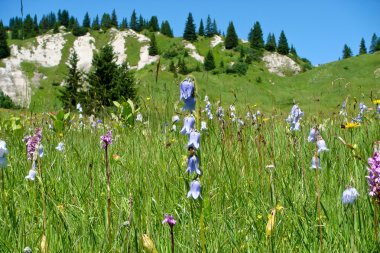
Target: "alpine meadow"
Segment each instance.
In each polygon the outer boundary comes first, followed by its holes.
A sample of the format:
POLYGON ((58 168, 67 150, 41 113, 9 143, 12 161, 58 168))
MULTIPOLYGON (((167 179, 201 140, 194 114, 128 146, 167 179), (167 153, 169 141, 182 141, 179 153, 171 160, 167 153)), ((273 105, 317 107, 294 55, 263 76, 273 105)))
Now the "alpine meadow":
MULTIPOLYGON (((74 7, 69 3, 43 3, 22 0, 8 3, 8 13, 0 12, 0 252, 46 253, 51 252, 352 252, 380 252, 380 38, 379 31, 353 32, 358 44, 352 45, 350 41, 341 43, 338 60, 316 65, 315 55, 299 42, 310 39, 300 31, 295 38, 291 19, 281 20, 273 14, 272 21, 249 20, 250 26, 242 40, 241 19, 232 12, 240 9, 243 16, 243 5, 222 18, 215 11, 225 12, 223 3, 208 13, 182 4, 186 14, 179 21, 170 0, 161 1, 169 8, 147 8, 148 4, 134 1, 126 8, 122 1, 86 1, 74 7), (157 12, 151 16, 143 16, 139 9, 157 12), (313 56, 313 62, 307 58, 307 51, 313 56), (275 27, 271 32, 264 27, 275 27)), ((320 44, 325 43, 326 31, 319 34, 320 44)), ((332 40, 340 41, 343 32, 339 31, 332 40)), ((265 9, 268 3, 255 3, 265 9)), ((332 55, 331 50, 319 53, 332 55)))

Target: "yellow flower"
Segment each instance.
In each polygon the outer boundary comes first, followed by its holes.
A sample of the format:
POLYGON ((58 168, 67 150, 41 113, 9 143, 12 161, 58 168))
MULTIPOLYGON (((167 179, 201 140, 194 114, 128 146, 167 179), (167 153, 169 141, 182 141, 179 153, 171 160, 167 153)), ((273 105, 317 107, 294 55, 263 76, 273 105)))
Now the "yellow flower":
POLYGON ((284 207, 279 204, 276 205, 276 210, 279 211, 280 211, 284 209, 284 207))
POLYGON ((116 161, 120 160, 120 155, 116 154, 114 154, 113 153, 112 158, 116 161))
POLYGON ((257 219, 260 220, 262 219, 262 215, 260 213, 258 216, 257 214, 257 219))
POLYGON ((380 103, 380 99, 376 99, 378 100, 373 100, 373 102, 375 105, 379 105, 380 103))
POLYGON ((147 97, 146 99, 148 102, 151 98, 152 97, 147 97))
POLYGON ((269 120, 269 118, 263 118, 263 122, 265 122, 269 120))
POLYGON ((63 133, 61 131, 59 134, 60 137, 63 137, 63 133))
POLYGON ((266 227, 266 235, 267 237, 271 236, 273 230, 275 226, 275 219, 276 209, 272 209, 270 214, 268 214, 268 221, 266 227))
POLYGON ((361 125, 359 123, 355 122, 347 122, 344 126, 344 128, 348 129, 353 128, 359 127, 361 125))

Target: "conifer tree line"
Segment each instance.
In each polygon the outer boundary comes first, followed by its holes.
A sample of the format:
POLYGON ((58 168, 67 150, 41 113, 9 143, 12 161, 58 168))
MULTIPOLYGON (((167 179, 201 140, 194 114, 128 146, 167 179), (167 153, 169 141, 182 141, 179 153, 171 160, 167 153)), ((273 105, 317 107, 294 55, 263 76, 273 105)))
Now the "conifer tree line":
MULTIPOLYGON (((369 54, 367 53, 372 54, 378 51, 380 51, 380 37, 377 37, 376 33, 374 33, 371 38, 371 42, 369 47, 368 50, 364 38, 361 39, 359 44, 358 51, 358 55, 369 54)), ((342 59, 346 59, 351 57, 353 56, 353 52, 351 48, 346 44, 344 44, 342 52, 342 59)))

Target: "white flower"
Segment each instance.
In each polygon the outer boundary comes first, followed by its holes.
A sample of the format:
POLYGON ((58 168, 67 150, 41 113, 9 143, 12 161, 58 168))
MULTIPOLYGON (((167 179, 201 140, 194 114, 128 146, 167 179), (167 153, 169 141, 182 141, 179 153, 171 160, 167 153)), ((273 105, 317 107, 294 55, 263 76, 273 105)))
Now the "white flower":
POLYGON ((141 113, 138 113, 136 117, 136 121, 142 122, 143 121, 143 117, 141 113))
POLYGON ((205 102, 208 102, 209 101, 209 97, 206 95, 204 99, 205 102))
POLYGON ((24 178, 28 180, 34 181, 36 176, 36 170, 32 169, 30 171, 29 169, 29 174, 24 178))
POLYGON ((77 109, 80 113, 83 112, 82 108, 79 102, 76 107, 77 109))
POLYGON ((180 119, 178 115, 176 115, 172 117, 172 123, 175 123, 180 121, 180 119))
POLYGON ((201 124, 201 131, 207 130, 207 125, 205 121, 202 121, 201 124))
POLYGON ((2 140, 0 140, 0 157, 4 157, 5 154, 8 154, 8 150, 6 144, 6 142, 2 140))
POLYGON ((57 145, 56 150, 61 151, 59 152, 63 152, 64 148, 64 143, 63 142, 59 142, 58 147, 57 145))
POLYGON ((83 116, 80 112, 79 117, 79 119, 83 119, 83 116))
POLYGON ((44 148, 42 144, 39 144, 38 149, 38 153, 40 158, 42 158, 44 155, 44 148))
POLYGON ((321 138, 317 141, 318 153, 325 151, 329 151, 329 150, 326 145, 325 141, 321 138))
POLYGON ((356 199, 359 195, 358 191, 354 188, 352 187, 348 187, 343 193, 342 200, 343 204, 353 204, 356 199))
POLYGON ((173 124, 172 127, 172 131, 175 132, 177 131, 176 125, 173 124))

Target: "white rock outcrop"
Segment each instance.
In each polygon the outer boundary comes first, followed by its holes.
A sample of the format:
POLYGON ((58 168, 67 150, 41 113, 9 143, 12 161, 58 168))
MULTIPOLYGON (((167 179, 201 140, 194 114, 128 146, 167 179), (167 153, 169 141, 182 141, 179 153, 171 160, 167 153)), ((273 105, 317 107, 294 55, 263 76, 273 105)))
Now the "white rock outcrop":
POLYGON ((276 74, 280 76, 285 76, 285 73, 289 73, 290 72, 293 74, 297 74, 301 72, 301 67, 293 60, 287 56, 276 53, 267 53, 263 56, 262 60, 264 61, 269 72, 276 74))
POLYGON ((95 39, 89 34, 91 33, 87 33, 86 35, 78 37, 74 42, 73 49, 70 51, 74 50, 77 54, 79 59, 78 62, 78 68, 83 71, 88 72, 90 69, 92 64, 93 54, 95 49, 96 51, 95 44, 95 39))
POLYGON ((199 62, 204 63, 204 57, 199 54, 196 50, 196 48, 193 44, 189 42, 184 40, 183 42, 185 46, 185 48, 189 50, 189 55, 199 62))
POLYGON ((223 43, 223 41, 222 37, 218 36, 220 35, 216 35, 212 38, 211 43, 211 47, 213 48, 222 43, 223 43))

